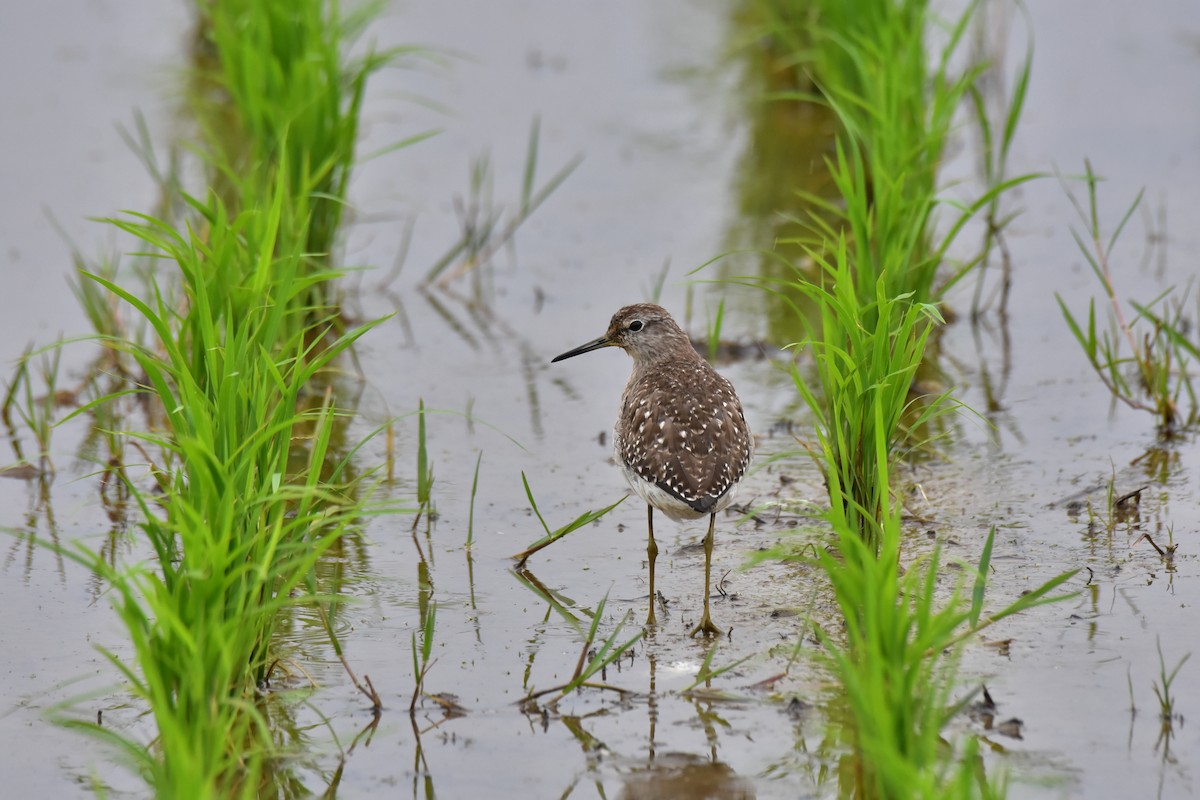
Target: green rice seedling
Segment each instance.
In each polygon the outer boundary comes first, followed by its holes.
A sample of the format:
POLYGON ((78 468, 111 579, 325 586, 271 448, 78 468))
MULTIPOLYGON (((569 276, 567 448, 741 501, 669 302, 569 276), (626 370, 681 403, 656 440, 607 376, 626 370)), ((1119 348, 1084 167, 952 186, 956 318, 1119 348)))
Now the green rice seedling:
POLYGON ((1194 423, 1200 410, 1190 373, 1191 362, 1200 360, 1200 350, 1184 333, 1186 323, 1182 316, 1183 300, 1173 306, 1169 302, 1170 288, 1145 305, 1131 303, 1134 314, 1128 315, 1117 295, 1111 259, 1116 243, 1142 198, 1141 192, 1128 208, 1110 236, 1104 238, 1097 202, 1098 178, 1089 162, 1085 161, 1086 206, 1064 185, 1065 190, 1085 227, 1083 232, 1071 229, 1077 244, 1102 288, 1107 302, 1107 324, 1102 330, 1098 326, 1095 300, 1090 300, 1086 319, 1071 312, 1066 301, 1055 294, 1067 325, 1096 374, 1115 399, 1131 408, 1152 413, 1163 436, 1169 436, 1194 423))
POLYGON ((970 697, 954 700, 959 652, 964 642, 994 622, 1029 608, 1069 597, 1051 593, 1074 573, 1057 576, 998 612, 984 614, 984 595, 994 530, 989 535, 968 600, 960 583, 940 606, 934 598, 941 562, 939 549, 899 571, 901 535, 898 508, 886 509, 882 550, 877 554, 833 513, 828 516, 837 536, 837 555, 820 550, 817 560, 831 584, 845 620, 844 633, 816 628, 825 650, 823 656, 838 679, 851 714, 856 762, 854 777, 855 795, 871 798, 973 796, 969 781, 964 794, 949 794, 948 787, 964 782, 965 756, 957 768, 948 762, 942 731, 950 719, 964 707, 970 697))
MULTIPOLYGON (((835 2, 789 3, 784 0, 765 0, 770 29, 821 93, 795 92, 786 97, 824 103, 833 110, 841 130, 828 169, 839 198, 832 200, 805 193, 811 205, 808 234, 787 244, 800 245, 804 257, 794 260, 779 256, 786 272, 750 280, 779 294, 806 328, 816 356, 820 391, 810 391, 799 372, 795 373, 797 389, 817 415, 818 457, 826 474, 832 506, 844 509, 850 525, 874 542, 880 507, 878 474, 900 453, 926 443, 928 426, 953 405, 948 395, 910 402, 909 393, 932 333, 944 323, 936 303, 976 262, 969 262, 939 283, 938 274, 956 238, 975 215, 992 206, 1003 192, 1034 176, 1006 179, 997 171, 995 182, 970 204, 957 206, 938 243, 932 241, 935 212, 946 205, 937 199, 937 171, 956 111, 967 97, 982 67, 975 65, 955 75, 951 67, 975 10, 973 4, 946 27, 939 54, 931 59, 926 37, 934 19, 926 0, 874 0, 851 7, 835 2), (886 433, 885 448, 875 451, 872 430, 878 424, 886 433), (886 398, 878 407, 871 402, 876 393, 886 398)), ((1025 94, 1021 91, 1006 120, 1004 137, 1012 138, 1025 94)), ((1001 152, 1006 155, 1009 141, 1002 137, 1001 152)))
POLYGON ((256 796, 278 752, 259 695, 280 665, 271 648, 284 609, 322 600, 317 593, 317 562, 368 514, 397 510, 372 506, 350 461, 361 444, 339 458, 346 414, 328 392, 314 405, 311 387, 370 326, 347 332, 331 301, 334 272, 326 266, 343 212, 366 77, 402 53, 373 51, 346 67, 345 47, 378 5, 345 17, 336 2, 310 0, 287 5, 256 0, 202 1, 197 50, 208 69, 195 97, 211 191, 186 194, 172 169, 162 174, 152 160, 144 125, 139 128, 147 164, 167 194, 160 217, 132 213, 109 221, 141 243, 146 286, 140 293, 118 284, 115 266, 82 276, 76 290, 102 342, 117 358, 127 385, 75 412, 106 414, 131 390, 145 400, 147 429, 122 433, 147 459, 150 485, 119 469, 153 559, 121 567, 85 547, 57 549, 86 564, 111 585, 110 596, 132 640, 130 661, 108 656, 152 715, 157 729, 152 749, 109 728, 89 728, 126 752, 159 796, 256 796))
POLYGON ((23 419, 22 412, 17 410, 20 402, 20 397, 29 392, 25 387, 29 380, 28 369, 28 358, 31 348, 27 348, 24 354, 18 361, 12 377, 7 383, 3 403, 0 407, 0 417, 3 421, 13 442, 17 457, 22 462, 26 462, 17 434, 17 424, 14 420, 14 415, 23 419))
POLYGON ((875 284, 873 298, 863 300, 845 241, 838 242, 829 259, 817 251, 811 254, 822 275, 812 281, 799 272, 786 288, 811 301, 820 316, 807 342, 814 352, 819 389, 810 388, 796 367, 795 386, 814 414, 818 444, 812 452, 825 474, 831 504, 827 516, 836 534, 839 558, 819 550, 817 560, 832 586, 846 622, 845 638, 819 631, 850 710, 858 759, 854 791, 868 797, 941 797, 949 784, 966 780, 963 763, 951 769, 944 758, 940 732, 959 705, 952 701, 957 655, 942 653, 998 619, 1044 601, 1069 576, 1061 576, 996 614, 983 615, 984 579, 991 559, 990 536, 967 604, 958 590, 940 609, 933 598, 941 559, 938 552, 900 572, 901 532, 899 503, 892 497, 892 478, 900 442, 954 405, 948 394, 922 401, 905 430, 905 414, 915 402, 908 395, 929 334, 941 318, 932 306, 915 302, 911 294, 889 296, 886 279, 875 284))
POLYGON ((319 558, 368 512, 342 462, 329 458, 338 412, 330 399, 306 411, 302 399, 312 381, 371 326, 333 337, 337 319, 306 326, 287 317, 305 313, 293 299, 312 288, 314 277, 302 271, 303 242, 282 240, 288 208, 282 179, 271 205, 231 217, 219 200, 192 204, 206 224, 203 236, 194 228, 182 233, 155 218, 133 215, 116 223, 146 244, 153 255, 177 268, 185 304, 182 308, 158 290, 147 300, 101 276, 91 277, 146 322, 154 340, 148 345, 106 338, 102 341, 135 361, 144 380, 140 392, 153 398, 162 411, 163 428, 128 435, 162 454, 154 478, 161 497, 130 481, 130 493, 142 516, 141 528, 155 557, 153 564, 113 568, 87 549, 69 551, 112 584, 114 604, 132 639, 133 664, 111 659, 152 712, 158 732, 153 753, 128 740, 121 745, 130 752, 142 751, 138 763, 158 794, 166 796, 236 796, 253 794, 263 762, 273 757, 271 737, 253 700, 272 672, 271 642, 280 611, 306 600, 305 587, 319 558), (306 453, 298 460, 293 444, 302 439, 306 453))
MULTIPOLYGON (((985 186, 1003 185, 1008 173, 1008 159, 1021 117, 1031 77, 1034 51, 1030 35, 1024 58, 1016 70, 1006 102, 1002 109, 989 109, 988 98, 981 89, 979 81, 973 81, 969 90, 976 128, 979 133, 980 173, 985 186)), ((1002 256, 998 311, 1005 318, 1012 279, 1012 266, 1002 239, 1003 231, 1015 217, 1016 213, 1002 214, 1001 195, 995 195, 988 204, 984 218, 985 230, 979 274, 972 302, 972 318, 977 319, 984 311, 983 291, 985 274, 994 245, 999 244, 1002 256)), ((987 7, 981 7, 976 30, 982 34, 988 26, 987 7)), ((1028 30, 1033 30, 1027 7, 1018 2, 1028 30)), ((1003 86, 998 78, 990 83, 996 87, 1003 86)), ((987 70, 992 71, 996 65, 988 65, 987 70)))
POLYGON ((1180 670, 1190 657, 1190 653, 1184 655, 1168 675, 1160 642, 1156 637, 1156 646, 1160 663, 1160 673, 1159 680, 1153 683, 1153 690, 1159 703, 1160 732, 1155 747, 1156 752, 1161 746, 1163 761, 1171 759, 1171 742, 1175 735, 1175 724, 1177 720, 1182 726, 1183 718, 1175 708, 1175 698, 1171 693, 1171 687, 1180 670))
MULTIPOLYGON (((248 188, 248 182, 282 167, 289 177, 288 192, 292 198, 307 198, 311 209, 304 249, 319 258, 328 258, 344 212, 346 191, 354 160, 362 101, 369 76, 402 57, 421 53, 416 48, 370 49, 362 56, 351 60, 346 52, 382 4, 366 3, 347 13, 338 2, 311 0, 282 4, 263 0, 197 0, 197 55, 200 67, 192 100, 213 171, 211 179, 227 205, 236 211, 250 206, 262 193, 248 188)), ((398 148, 423 137, 419 136, 393 145, 398 148)))
POLYGON ((590 680, 614 662, 626 651, 644 636, 645 630, 639 630, 634 636, 623 643, 618 643, 618 637, 632 617, 632 612, 628 610, 614 628, 611 634, 593 649, 600 620, 602 619, 607 600, 607 594, 598 605, 585 642, 581 648, 579 660, 571 680, 561 688, 561 695, 565 695, 582 687, 591 685, 590 680))
POLYGON ((426 607, 422 622, 421 645, 418 651, 417 634, 413 633, 411 643, 415 684, 409 709, 410 715, 414 714, 418 700, 425 694, 424 687, 426 677, 435 660, 431 659, 432 649, 436 627, 436 613, 437 605, 435 601, 431 601, 426 607))
MULTIPOLYGON (((111 295, 103 290, 101 286, 83 275, 90 270, 81 256, 75 255, 76 272, 70 280, 71 288, 79 304, 84 311, 94 331, 101 336, 116 338, 129 338, 129 332, 125 331, 118 312, 118 307, 111 295)), ((117 264, 114 262, 101 264, 92 271, 110 280, 115 280, 117 264)))
MULTIPOLYGON (((857 531, 873 550, 880 548, 881 526, 891 499, 886 497, 892 461, 900 440, 901 419, 910 404, 909 391, 931 330, 942 321, 935 307, 915 302, 911 295, 889 296, 886 281, 876 283, 874 295, 867 300, 860 294, 844 240, 838 243, 830 259, 815 251, 811 254, 823 277, 814 282, 798 271, 791 281, 778 281, 765 287, 777 292, 782 287, 812 301, 819 311, 819 326, 805 343, 813 349, 821 394, 811 388, 797 365, 792 368, 795 387, 814 415, 818 446, 813 453, 825 475, 832 513, 840 524, 857 531)), ((915 429, 954 406, 948 393, 924 402, 911 425, 915 429)), ((798 308, 796 316, 808 322, 798 308)))
MULTIPOLYGON (((633 613, 629 610, 617 624, 610 635, 594 648, 600 622, 603 617, 608 597, 607 593, 597 606, 582 646, 577 664, 570 681, 562 685, 530 693, 522 702, 528 704, 545 695, 557 693, 559 699, 583 687, 615 690, 624 693, 622 689, 590 680, 604 670, 645 635, 642 629, 630 639, 621 644, 618 640, 621 632, 631 619, 633 613)), ((564 609, 553 602, 551 605, 562 613, 564 609)), ((570 623, 576 624, 571 616, 564 614, 570 623)))
POLYGON ((849 524, 873 542, 881 507, 878 474, 903 452, 918 449, 929 442, 931 425, 955 404, 948 394, 914 399, 909 395, 931 336, 944 322, 935 302, 934 273, 946 257, 947 248, 969 220, 1000 193, 1027 177, 1004 182, 959 211, 938 248, 929 249, 926 230, 936 201, 931 193, 920 199, 882 192, 866 178, 883 174, 867 161, 867 144, 848 134, 839 141, 829 171, 842 196, 843 208, 815 198, 811 236, 797 241, 807 257, 793 262, 780 256, 784 272, 747 280, 780 296, 809 335, 807 342, 815 352, 820 391, 811 391, 799 369, 793 373, 797 390, 814 412, 820 445, 815 454, 826 475, 832 505, 845 509, 849 524), (873 431, 877 425, 886 432, 886 448, 875 451, 873 431), (877 406, 871 400, 876 394, 885 400, 877 406))
MULTIPOLYGON (((140 528, 157 556, 153 565, 110 566, 101 554, 79 547, 66 553, 100 574, 110 586, 114 605, 131 638, 133 664, 101 650, 126 679, 134 695, 148 705, 158 730, 153 751, 106 728, 83 726, 131 754, 159 796, 254 796, 263 762, 274 757, 272 736, 254 698, 271 673, 270 641, 279 611, 302 600, 305 580, 323 553, 359 519, 359 508, 337 506, 317 478, 332 426, 333 412, 326 408, 317 424, 307 467, 299 476, 287 470, 287 440, 294 423, 281 411, 267 407, 266 424, 233 453, 221 454, 221 442, 202 438, 200 431, 178 432, 169 440, 146 434, 143 441, 175 450, 181 464, 195 466, 171 474, 167 495, 158 499, 130 485, 143 519, 140 528), (254 473, 264 467, 274 467, 260 477, 254 473)), ((148 353, 133 353, 155 382, 166 377, 148 353)), ((257 382, 269 393, 281 387, 271 379, 257 382)), ((178 399, 202 399, 185 387, 178 399)), ((250 376, 243 370, 243 389, 250 376)), ((233 420, 219 416, 215 424, 233 420)))
POLYGON ((723 297, 718 305, 715 316, 711 319, 708 325, 707 338, 708 360, 712 363, 716 362, 720 344, 720 337, 724 318, 725 302, 723 297))
POLYGON ((1156 638, 1156 646, 1160 664, 1160 675, 1158 680, 1154 682, 1152 687, 1159 704, 1160 718, 1165 722, 1170 722, 1176 718, 1175 699, 1171 693, 1171 687, 1180 670, 1190 657, 1190 653, 1185 654, 1171 671, 1167 672, 1161 646, 1161 642, 1156 638))
MULTIPOLYGON (((816 92, 803 89, 775 94, 780 101, 818 102, 833 109, 840 129, 838 152, 829 167, 840 200, 803 192, 811 207, 806 225, 812 232, 798 241, 818 250, 846 238, 865 303, 874 295, 876 282, 887 281, 887 294, 896 297, 910 292, 917 303, 935 303, 983 257, 972 259, 942 281, 937 277, 951 246, 969 219, 1012 187, 1035 176, 1005 179, 999 171, 978 199, 957 208, 957 215, 935 242, 934 222, 939 203, 937 175, 956 115, 984 68, 977 64, 955 72, 963 39, 978 5, 973 4, 942 28, 944 40, 935 55, 930 52, 929 31, 938 27, 927 0, 875 0, 849 5, 832 0, 764 0, 767 30, 789 56, 785 62, 802 74, 793 82, 800 87, 815 85, 816 92)), ((1024 91, 1017 92, 1005 121, 1005 134, 1010 137, 1019 118, 1024 91)))
POLYGON ((1002 789, 980 777, 975 748, 969 741, 961 758, 948 758, 941 730, 966 700, 954 701, 958 652, 966 638, 1002 617, 1059 597, 1050 595, 1069 575, 1060 576, 997 613, 985 615, 983 602, 992 538, 987 541, 969 601, 958 586, 944 605, 934 601, 941 554, 937 551, 900 571, 902 539, 899 504, 892 495, 894 470, 902 454, 928 443, 933 422, 958 405, 948 395, 913 399, 911 389, 931 335, 944 322, 935 303, 979 261, 979 257, 940 277, 951 246, 970 220, 985 209, 994 216, 1001 194, 1033 176, 1005 177, 1003 167, 1025 97, 1022 84, 1009 105, 981 196, 965 205, 938 201, 938 170, 956 113, 974 89, 982 64, 955 71, 961 43, 977 6, 973 3, 941 30, 942 43, 931 57, 928 41, 936 22, 926 0, 875 0, 853 5, 821 0, 805 3, 764 0, 770 26, 800 75, 784 99, 821 102, 831 108, 841 129, 828 168, 839 198, 832 200, 805 193, 811 207, 806 234, 789 243, 801 246, 802 258, 778 257, 785 274, 749 280, 779 295, 803 324, 815 359, 816 386, 794 367, 796 389, 814 414, 818 443, 810 450, 825 474, 838 556, 819 550, 817 562, 831 584, 846 623, 845 632, 818 630, 848 706, 856 758, 845 793, 868 798, 997 795, 1002 789), (952 216, 935 235, 936 216, 949 207, 952 216))
POLYGON ((417 498, 419 506, 413 525, 414 532, 424 511, 427 519, 431 521, 434 514, 431 493, 434 480, 433 470, 428 458, 426 438, 426 418, 423 400, 419 400, 418 417, 418 441, 416 470, 417 480, 417 498))
POLYGON ((475 503, 478 485, 479 471, 483 454, 481 450, 477 458, 477 462, 475 466, 471 490, 469 509, 468 528, 466 543, 466 547, 469 551, 473 544, 473 526, 475 503))
POLYGON ((526 476, 522 470, 522 479, 526 494, 535 515, 546 533, 544 537, 537 540, 524 550, 510 557, 517 561, 515 569, 521 570, 530 556, 576 530, 597 520, 605 515, 622 503, 627 498, 623 497, 612 504, 599 510, 587 511, 571 522, 552 531, 541 514, 534 498, 526 476))
POLYGON ((650 285, 643 287, 643 293, 646 297, 647 302, 655 304, 661 304, 660 302, 670 267, 670 261, 667 257, 658 273, 653 276, 650 285))

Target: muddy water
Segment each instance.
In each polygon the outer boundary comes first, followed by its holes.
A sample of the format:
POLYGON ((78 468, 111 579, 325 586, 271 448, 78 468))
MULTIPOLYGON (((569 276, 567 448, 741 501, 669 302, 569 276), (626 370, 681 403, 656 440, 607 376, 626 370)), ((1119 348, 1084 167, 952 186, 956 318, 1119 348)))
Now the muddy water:
MULTIPOLYGON (((669 601, 667 622, 604 677, 629 693, 594 692, 523 711, 520 698, 570 678, 591 613, 607 593, 603 636, 631 611, 630 637, 646 609, 644 510, 632 501, 531 559, 528 576, 515 575, 507 558, 540 535, 520 481, 524 470, 544 516, 558 526, 625 493, 609 457, 608 432, 629 362, 616 350, 549 366, 549 357, 600 334, 616 306, 649 297, 667 264, 661 299, 701 335, 716 295, 687 285, 687 272, 767 222, 746 218, 746 146, 754 141, 730 44, 745 37, 725 3, 616 3, 594 8, 479 2, 462 25, 464 4, 406 3, 372 29, 379 43, 427 43, 464 56, 379 77, 368 103, 364 153, 427 127, 445 130, 418 148, 369 162, 356 176, 346 262, 376 266, 354 301, 364 316, 398 313, 364 343, 363 430, 424 401, 447 412, 429 420, 438 519, 413 542, 407 518, 374 521, 331 567, 356 602, 340 611, 350 662, 382 691, 387 707, 375 731, 350 744, 372 719, 306 617, 296 617, 286 644, 320 685, 307 704, 279 708, 281 729, 306 752, 286 769, 312 792, 336 781, 344 797, 390 792, 445 796, 787 797, 836 794, 836 760, 817 711, 828 686, 803 658, 782 678, 813 583, 778 564, 738 569, 754 551, 794 535, 795 516, 762 514, 763 524, 719 520, 715 569, 728 595, 713 600, 717 624, 734 629, 713 664, 750 659, 711 683, 715 692, 685 695, 706 652, 684 635, 698 617, 703 565, 699 527, 660 522, 659 586, 669 601), (422 293, 421 276, 457 236, 471 157, 490 153, 496 207, 516 205, 530 120, 541 116, 540 177, 583 155, 580 166, 484 271, 422 293), (439 604, 430 691, 454 695, 466 714, 451 718, 429 699, 410 722, 411 636, 428 601, 439 604), (482 451, 472 550, 465 550, 474 462, 482 451), (412 226, 414 235, 398 277, 378 286, 412 226), (550 592, 575 620, 564 619, 531 584, 550 592), (441 112, 412 103, 413 94, 438 101, 441 112)), ((1075 219, 1059 185, 1046 179, 1022 189, 1009 241, 1016 269, 1009 324, 954 325, 944 338, 946 376, 987 419, 964 418, 946 461, 917 471, 924 499, 913 507, 953 554, 972 558, 988 525, 999 526, 992 588, 998 604, 1062 570, 1080 568, 1077 599, 1004 622, 988 635, 1010 646, 972 648, 964 667, 996 697, 999 721, 1019 717, 1021 740, 993 731, 987 769, 1009 771, 1013 797, 1177 797, 1191 792, 1200 741, 1180 719, 1165 739, 1153 691, 1160 641, 1168 669, 1195 647, 1196 456, 1191 438, 1158 450, 1150 420, 1111 403, 1074 348, 1053 299, 1057 290, 1081 309, 1096 288, 1067 231, 1075 219), (1118 492, 1146 485, 1139 521, 1093 531, 1069 500, 1098 501, 1114 473, 1118 492), (1169 570, 1140 535, 1164 541, 1171 529, 1180 548, 1169 570)), ((5 126, 3 245, 14 287, 0 315, 2 357, 12 360, 27 342, 84 330, 81 313, 63 298, 69 257, 38 209, 46 205, 88 253, 101 249, 109 234, 80 218, 153 203, 153 191, 111 127, 141 107, 164 138, 172 124, 164 88, 182 64, 185 15, 125 4, 69 26, 47 6, 23 26, 3 26, 5 75, 32 74, 31 83, 7 82, 5 126)), ((1114 222, 1141 186, 1168 226, 1153 238, 1135 223, 1119 249, 1123 293, 1147 300, 1193 274, 1198 241, 1187 221, 1196 206, 1198 109, 1186 102, 1200 81, 1200 13, 1181 1, 1099 11, 1081 0, 1034 8, 1036 72, 1013 169, 1078 171, 1086 155, 1106 177, 1103 206, 1114 222), (1160 247, 1143 267, 1145 241, 1160 247)), ((82 796, 92 773, 119 788, 139 787, 94 745, 45 721, 53 704, 84 691, 97 692, 75 712, 150 735, 137 709, 125 708, 92 644, 121 648, 121 635, 90 577, 19 540, 7 550, 1 590, 6 635, 2 733, 17 796, 82 796)), ((59 476, 48 486, 1 480, 5 526, 99 545, 114 525, 100 509, 87 462, 75 456, 82 431, 65 426, 54 439, 59 476)), ((764 455, 794 447, 781 418, 807 430, 783 375, 765 359, 721 365, 739 388, 764 455)), ((743 492, 747 501, 822 499, 812 465, 797 459, 755 472, 743 492)), ((768 329, 757 297, 731 295, 726 333, 755 338, 768 329)), ((1184 719, 1199 702, 1189 662, 1172 688, 1184 719)), ((970 179, 973 157, 967 135, 947 173, 970 179)), ((411 474, 415 425, 401 426, 401 475, 411 474)), ((1024 45, 1014 21, 1007 65, 1024 45)), ((401 482, 382 491, 405 498, 413 488, 401 482)), ((971 285, 953 303, 969 307, 971 285)), ((990 38, 1005 41, 1000 17, 990 38)))

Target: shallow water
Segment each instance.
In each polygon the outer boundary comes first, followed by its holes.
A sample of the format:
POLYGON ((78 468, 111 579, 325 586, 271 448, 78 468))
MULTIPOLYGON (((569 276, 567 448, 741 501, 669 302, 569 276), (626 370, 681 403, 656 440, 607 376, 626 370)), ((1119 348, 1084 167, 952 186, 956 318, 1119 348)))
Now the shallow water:
MULTIPOLYGON (((524 470, 546 520, 558 526, 625 493, 605 440, 630 363, 614 350, 550 366, 549 357, 599 335, 616 306, 645 299, 669 261, 661 299, 701 337, 716 295, 686 285, 687 273, 754 229, 739 170, 750 141, 737 59, 729 58, 737 11, 720 2, 619 3, 572 7, 512 1, 501 4, 465 3, 405 3, 371 29, 380 44, 424 42, 468 57, 383 74, 370 93, 363 153, 430 126, 445 129, 435 140, 366 163, 356 175, 346 263, 377 266, 353 301, 364 318, 399 311, 363 342, 363 431, 418 404, 454 412, 429 419, 438 518, 416 551, 408 517, 375 521, 335 564, 353 598, 339 619, 354 670, 369 675, 388 705, 375 732, 341 757, 372 718, 309 620, 297 616, 287 642, 321 688, 280 723, 310 753, 288 768, 312 792, 336 780, 344 797, 399 790, 417 795, 692 797, 697 782, 717 797, 836 795, 836 777, 823 722, 814 710, 828 687, 804 658, 778 681, 799 632, 813 582, 780 564, 737 570, 755 550, 790 536, 794 517, 719 520, 714 576, 730 571, 713 617, 734 632, 713 663, 751 659, 712 683, 718 693, 684 696, 706 651, 684 635, 697 618, 703 566, 699 527, 659 521, 659 587, 670 601, 668 622, 605 677, 631 694, 596 692, 568 697, 546 716, 516 705, 527 692, 569 679, 584 636, 513 572, 508 557, 540 536, 520 481, 524 470), (469 158, 490 152, 496 204, 516 204, 529 125, 540 116, 542 180, 578 154, 583 162, 483 272, 422 293, 419 278, 457 236, 456 198, 467 197, 469 158), (439 605, 430 691, 453 694, 467 713, 450 719, 430 700, 410 724, 411 638, 429 598, 439 605), (472 551, 464 551, 475 457, 482 451, 472 551), (378 288, 411 223, 415 234, 399 277, 378 288), (413 94, 438 101, 444 113, 413 103, 413 94)), ((946 462, 915 468, 924 498, 912 506, 955 556, 974 558, 989 525, 999 527, 992 586, 995 607, 1063 570, 1081 568, 1078 598, 998 624, 989 639, 1013 639, 1006 655, 983 645, 967 651, 966 672, 989 686, 1002 719, 1021 718, 1021 740, 993 732, 987 768, 1008 770, 1013 797, 1176 797, 1192 791, 1196 730, 1179 722, 1166 749, 1151 684, 1159 677, 1158 639, 1169 670, 1196 642, 1196 461, 1193 439, 1171 444, 1160 458, 1133 461, 1157 445, 1150 419, 1112 404, 1069 337, 1053 296, 1057 290, 1080 309, 1097 289, 1068 232, 1075 220, 1061 187, 1050 178, 1021 189, 1008 243, 1016 266, 1009 325, 955 323, 944 336, 943 369, 974 408, 998 401, 985 420, 964 416, 946 462), (1065 504, 1086 490, 1097 503, 1114 473, 1118 492, 1146 485, 1140 523, 1094 534, 1065 504), (1148 530, 1161 544, 1170 528, 1179 547, 1171 572, 1139 535, 1148 530)), ((186 15, 151 4, 91 9, 74 29, 48 5, 23 9, 28 25, 3 27, 1 53, 38 81, 7 86, 3 167, 7 192, 0 230, 14 288, 2 303, 0 356, 9 363, 27 343, 85 331, 83 315, 66 294, 69 253, 39 210, 46 206, 87 254, 102 249, 110 234, 82 217, 153 205, 153 188, 112 127, 140 107, 160 136, 172 129, 168 86, 183 65, 186 15), (22 29, 54 42, 36 48, 22 29)), ((1143 185, 1152 212, 1166 208, 1167 228, 1148 267, 1141 267, 1144 233, 1136 223, 1121 242, 1121 294, 1146 300, 1193 275, 1198 239, 1186 221, 1197 204, 1199 109, 1185 101, 1200 81, 1200 14, 1192 4, 1163 0, 1134 9, 1074 1, 1032 8, 1037 47, 1033 81, 1012 170, 1080 172, 1084 155, 1108 178, 1101 197, 1112 224, 1143 185)), ((121 635, 91 577, 18 539, 8 548, 0 591, 7 639, 2 733, 14 796, 84 796, 90 774, 137 794, 139 783, 108 762, 101 747, 45 721, 48 708, 83 690, 99 691, 76 712, 147 732, 135 709, 125 708, 93 643, 121 649, 121 635)), ((630 637, 646 609, 644 509, 632 501, 532 558, 528 569, 582 624, 607 593, 604 636, 631 610, 630 637)), ((100 512, 89 464, 74 457, 81 431, 66 426, 55 435, 58 476, 43 497, 36 483, 0 480, 6 526, 96 544, 114 525, 100 512)), ((808 431, 785 376, 765 359, 719 365, 738 386, 764 456, 795 446, 780 418, 808 431)), ((811 463, 797 459, 754 473, 741 499, 822 499, 811 463)), ((768 329, 758 298, 733 294, 727 312, 727 335, 755 339, 768 329)), ((1173 687, 1184 719, 1199 700, 1187 663, 1173 687)), ((411 474, 416 427, 410 417, 401 428, 399 475, 411 474)), ((973 156, 967 130, 947 176, 970 179, 973 156)), ((1017 19, 1006 62, 1013 65, 1025 43, 1017 19)), ((63 363, 77 374, 88 354, 76 348, 63 363)), ((971 281, 952 304, 969 308, 971 281)))

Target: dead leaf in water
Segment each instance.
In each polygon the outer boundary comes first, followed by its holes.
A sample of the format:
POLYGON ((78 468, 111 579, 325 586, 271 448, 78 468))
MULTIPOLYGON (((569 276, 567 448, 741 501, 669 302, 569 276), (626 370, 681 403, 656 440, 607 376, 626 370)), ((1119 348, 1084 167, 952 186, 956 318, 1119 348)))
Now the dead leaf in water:
POLYGON ((32 464, 24 463, 0 467, 0 477, 28 480, 39 477, 44 473, 32 464))
POLYGON ((1011 637, 1007 639, 997 640, 984 642, 984 646, 995 648, 998 655, 1008 657, 1010 654, 1010 647, 1013 640, 1011 637))
POLYGON ((1000 723, 995 728, 996 732, 1002 735, 1019 740, 1023 739, 1021 732, 1024 723, 1019 719, 1014 717, 1000 723))

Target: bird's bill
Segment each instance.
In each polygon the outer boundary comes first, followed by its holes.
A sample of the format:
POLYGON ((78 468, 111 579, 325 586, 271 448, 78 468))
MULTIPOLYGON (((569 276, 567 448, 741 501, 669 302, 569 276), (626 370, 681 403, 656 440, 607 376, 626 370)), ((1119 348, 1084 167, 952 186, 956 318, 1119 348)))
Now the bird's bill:
POLYGON ((605 335, 578 347, 555 357, 550 362, 553 363, 609 346, 616 346, 605 335))

